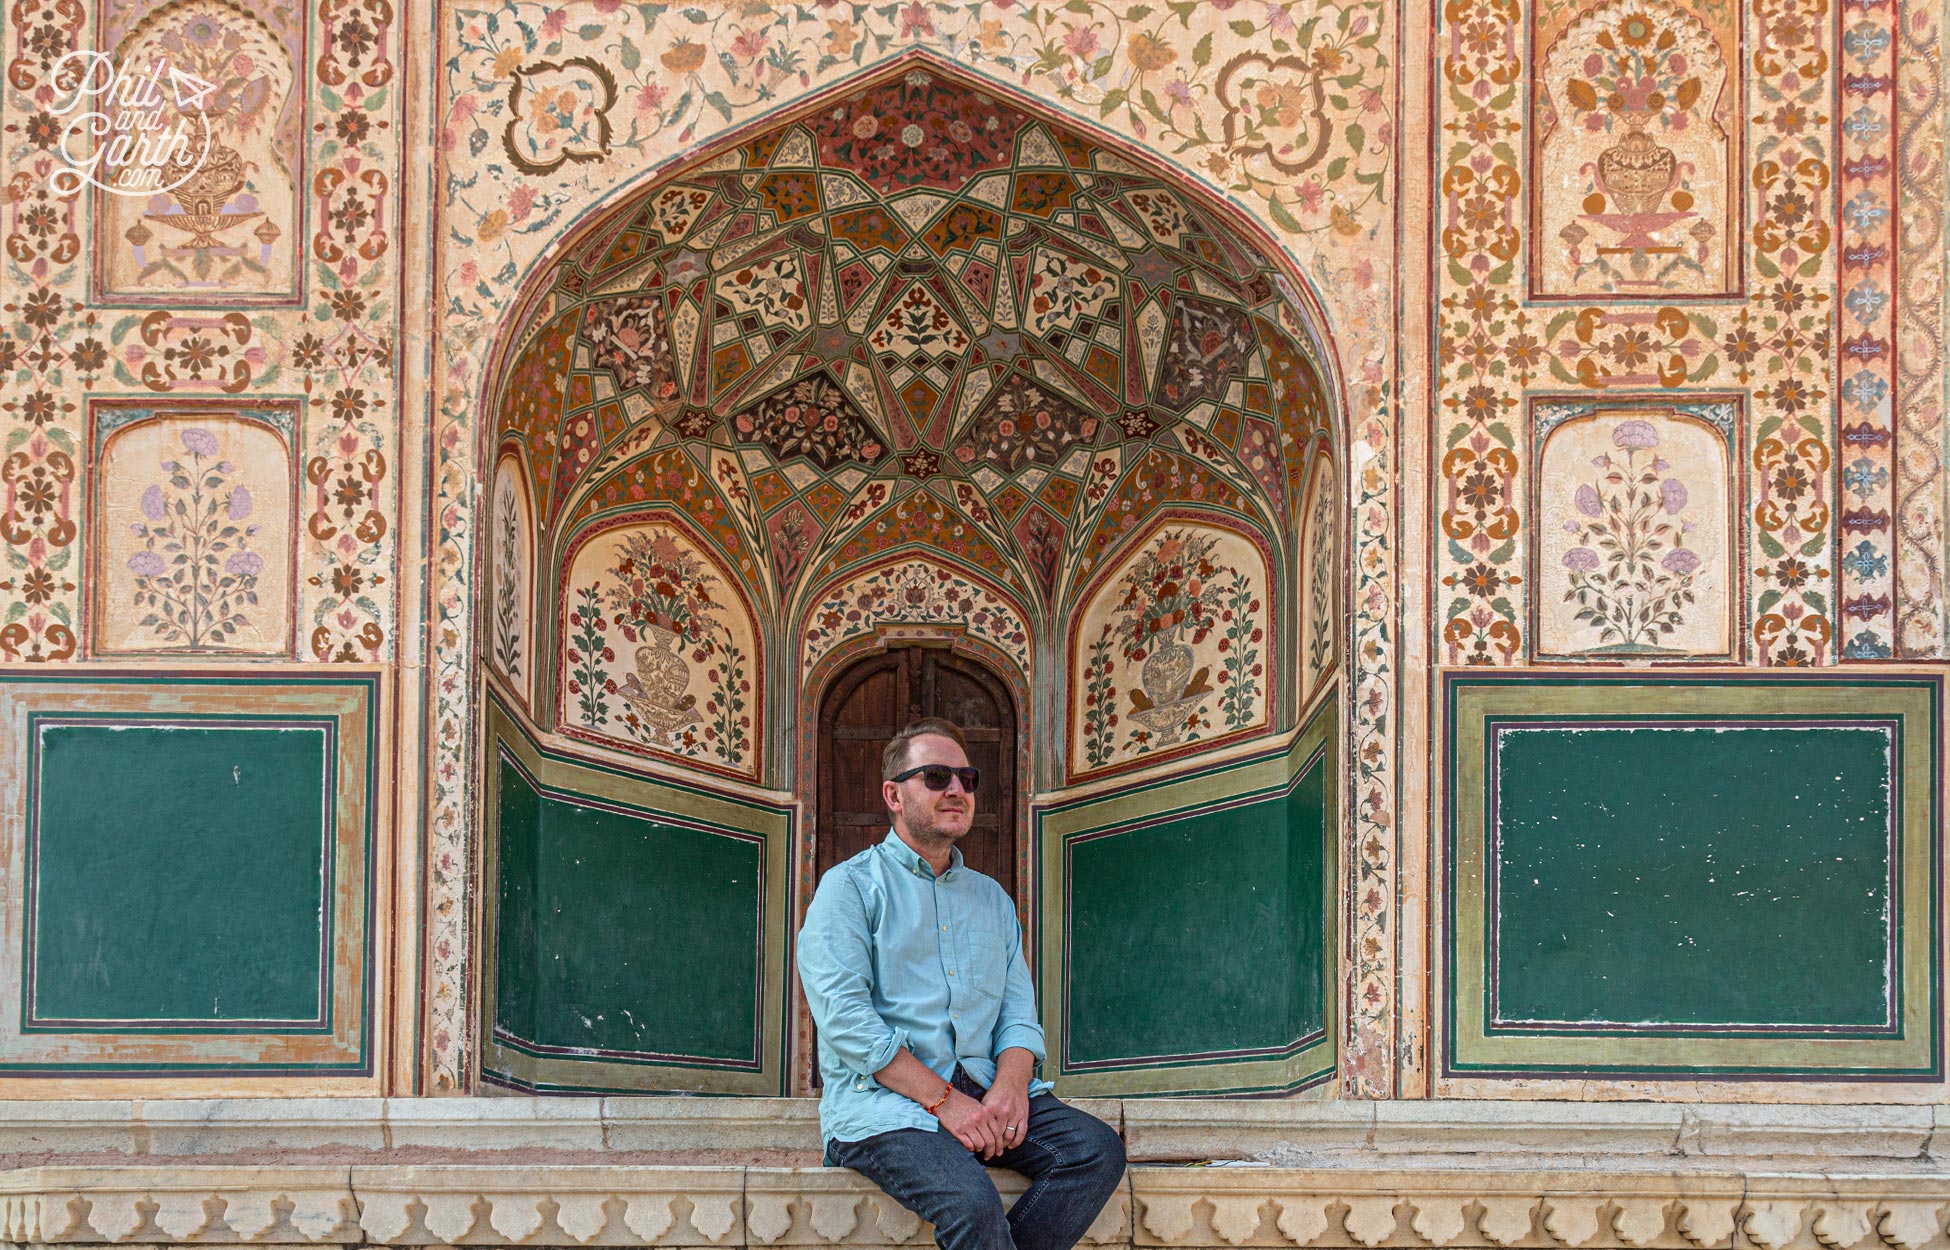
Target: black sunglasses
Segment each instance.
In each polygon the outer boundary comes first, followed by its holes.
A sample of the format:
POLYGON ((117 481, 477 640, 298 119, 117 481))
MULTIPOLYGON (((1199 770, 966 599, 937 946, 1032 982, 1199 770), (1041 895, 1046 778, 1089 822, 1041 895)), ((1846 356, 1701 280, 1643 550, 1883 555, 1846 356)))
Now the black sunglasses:
POLYGON ((951 777, 958 778, 965 793, 973 794, 979 788, 980 770, 972 766, 956 768, 935 763, 911 768, 890 779, 897 784, 919 774, 928 789, 934 791, 946 791, 951 777))

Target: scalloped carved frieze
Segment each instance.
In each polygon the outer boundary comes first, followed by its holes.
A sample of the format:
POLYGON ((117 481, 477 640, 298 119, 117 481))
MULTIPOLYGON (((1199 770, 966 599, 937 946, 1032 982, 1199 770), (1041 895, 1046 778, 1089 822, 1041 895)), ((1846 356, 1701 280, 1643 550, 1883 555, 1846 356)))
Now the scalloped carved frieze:
MULTIPOLYGON (((299 1169, 188 1168, 23 1169, 1 1181, 0 1245, 107 1244, 664 1246, 705 1247, 926 1246, 932 1239, 925 1223, 852 1172, 824 1168, 375 1167, 299 1169)), ((1285 1168, 1195 1169, 1138 1165, 1083 1239, 1083 1245, 1218 1250, 1229 1247, 1421 1247, 1547 1250, 1915 1250, 1949 1246, 1950 1176, 1742 1175, 1736 1173, 1538 1172, 1285 1168)), ((1020 1196, 1026 1182, 1009 1172, 992 1172, 1006 1204, 1020 1196)))

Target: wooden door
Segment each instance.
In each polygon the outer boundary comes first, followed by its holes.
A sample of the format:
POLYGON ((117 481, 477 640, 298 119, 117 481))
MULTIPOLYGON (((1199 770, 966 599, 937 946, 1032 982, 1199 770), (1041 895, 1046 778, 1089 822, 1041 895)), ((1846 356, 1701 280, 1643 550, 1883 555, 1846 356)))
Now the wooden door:
POLYGON ((881 793, 881 756, 886 744, 906 725, 924 716, 943 716, 963 728, 970 762, 982 772, 971 832, 958 844, 967 865, 997 880, 1014 897, 1015 891, 1016 722, 1013 699, 999 680, 979 665, 942 648, 907 646, 867 656, 840 674, 830 687, 820 709, 818 727, 817 868, 820 873, 883 839, 891 824, 881 793))

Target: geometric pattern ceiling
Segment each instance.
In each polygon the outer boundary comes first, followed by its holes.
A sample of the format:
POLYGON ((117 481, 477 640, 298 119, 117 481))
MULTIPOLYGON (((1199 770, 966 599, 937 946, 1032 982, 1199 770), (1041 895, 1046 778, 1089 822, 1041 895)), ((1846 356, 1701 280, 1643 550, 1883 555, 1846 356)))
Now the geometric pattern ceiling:
POLYGON ((1275 267, 1184 190, 1065 129, 939 74, 917 69, 827 104, 632 198, 541 278, 550 287, 511 361, 496 431, 524 448, 540 528, 559 534, 617 498, 635 459, 687 445, 712 489, 724 486, 709 449, 731 453, 757 521, 741 541, 776 604, 820 557, 827 572, 847 562, 842 532, 861 498, 899 500, 908 518, 979 513, 990 534, 964 555, 1045 608, 1065 576, 1087 569, 1137 516, 1177 496, 1254 518, 1278 550, 1286 545, 1306 455, 1329 421, 1318 373, 1299 348, 1298 313, 1275 267))

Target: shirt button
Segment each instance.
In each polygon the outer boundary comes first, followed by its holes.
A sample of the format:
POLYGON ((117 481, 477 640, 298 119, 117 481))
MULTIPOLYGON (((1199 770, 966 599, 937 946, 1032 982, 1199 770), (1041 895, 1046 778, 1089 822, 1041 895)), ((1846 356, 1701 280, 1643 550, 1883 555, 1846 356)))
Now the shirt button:
POLYGON ((952 978, 956 975, 954 971, 950 970, 947 975, 952 978))

